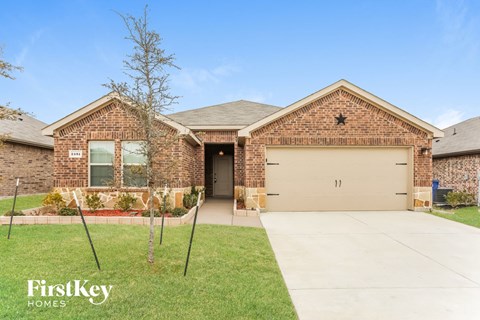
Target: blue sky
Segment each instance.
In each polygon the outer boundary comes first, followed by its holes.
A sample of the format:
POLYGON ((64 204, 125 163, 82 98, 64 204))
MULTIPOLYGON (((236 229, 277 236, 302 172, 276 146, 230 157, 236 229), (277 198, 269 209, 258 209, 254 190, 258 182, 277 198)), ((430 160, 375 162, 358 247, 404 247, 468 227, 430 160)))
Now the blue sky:
MULTIPOLYGON (((235 100, 244 99, 282 106, 286 106, 340 79, 344 78, 403 109, 440 127, 444 127, 474 116, 480 116, 480 103, 477 97, 480 87, 480 1, 358 1, 153 1, 149 2, 151 27, 161 34, 166 52, 175 54, 177 64, 182 70, 171 70, 171 93, 181 96, 173 112, 235 100)), ((4 50, 3 58, 24 68, 15 81, 0 78, 0 103, 8 102, 35 114, 38 119, 51 123, 107 93, 101 85, 110 79, 123 80, 122 61, 132 48, 124 38, 126 30, 114 10, 139 16, 146 1, 38 1, 2 0, 0 43, 4 50)))

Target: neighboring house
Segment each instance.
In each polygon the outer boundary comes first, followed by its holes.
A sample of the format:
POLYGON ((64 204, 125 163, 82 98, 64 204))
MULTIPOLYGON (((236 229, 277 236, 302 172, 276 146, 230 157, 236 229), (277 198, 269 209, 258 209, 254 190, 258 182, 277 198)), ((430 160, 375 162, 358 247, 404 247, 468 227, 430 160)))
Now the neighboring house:
POLYGON ((5 136, 6 139, 0 149, 0 196, 13 196, 15 189, 16 177, 20 177, 20 182, 18 193, 23 194, 46 193, 53 187, 53 139, 42 135, 41 131, 47 124, 42 122, 27 115, 23 114, 14 121, 10 120, 0 120, 0 136, 5 136))
POLYGON ((456 191, 466 191, 474 194, 478 198, 479 188, 479 183, 478 176, 480 173, 480 117, 475 117, 444 129, 445 135, 443 138, 435 139, 433 143, 433 178, 439 180, 440 187, 452 188, 456 191))
MULTIPOLYGON (((172 200, 176 206, 181 205, 182 194, 188 191, 190 186, 205 187, 208 196, 245 198, 246 206, 269 211, 366 210, 423 210, 431 206, 432 155, 432 139, 444 136, 442 131, 381 99, 346 81, 341 80, 284 108, 245 101, 232 102, 158 117, 159 125, 172 135, 180 134, 181 138, 164 153, 165 157, 174 157, 179 165, 171 175, 172 200)), ((76 190, 81 197, 88 192, 100 192, 102 200, 111 206, 119 191, 130 191, 136 195, 142 207, 147 199, 146 189, 129 187, 124 178, 131 175, 125 165, 134 165, 129 160, 129 147, 140 140, 137 119, 112 96, 107 95, 45 128, 42 133, 55 138, 55 185, 68 199, 71 190, 76 190), (109 179, 123 184, 122 188, 112 190, 104 181, 109 179)))

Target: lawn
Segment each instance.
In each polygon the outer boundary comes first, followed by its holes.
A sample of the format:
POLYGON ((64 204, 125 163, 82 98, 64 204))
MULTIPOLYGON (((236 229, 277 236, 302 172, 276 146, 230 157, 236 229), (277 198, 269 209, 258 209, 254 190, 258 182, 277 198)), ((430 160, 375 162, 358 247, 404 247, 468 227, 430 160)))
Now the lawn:
POLYGON ((455 221, 459 222, 479 228, 480 228, 480 207, 464 207, 466 208, 461 208, 453 210, 437 209, 433 209, 431 213, 434 215, 455 221), (443 213, 440 211, 449 212, 447 213, 443 213))
POLYGON ((148 226, 94 225, 88 226, 103 270, 98 272, 82 225, 50 225, 20 226, 14 225, 11 240, 6 240, 7 226, 0 227, 0 319, 185 319, 295 319, 296 315, 264 229, 224 226, 198 225, 187 277, 182 277, 191 226, 170 227, 165 229, 163 246, 156 243, 156 262, 150 266, 146 261, 148 226), (96 307, 83 297, 27 297, 27 280, 46 280, 48 286, 83 279, 97 285, 114 285, 107 302, 96 307), (66 300, 66 307, 28 307, 28 300, 66 300))
MULTIPOLYGON (((42 202, 46 195, 44 194, 38 194, 40 195, 18 196, 17 199, 15 209, 17 211, 27 209, 34 208, 42 206, 42 202)), ((13 202, 13 198, 8 198, 0 200, 0 215, 4 215, 8 211, 12 211, 13 202)))

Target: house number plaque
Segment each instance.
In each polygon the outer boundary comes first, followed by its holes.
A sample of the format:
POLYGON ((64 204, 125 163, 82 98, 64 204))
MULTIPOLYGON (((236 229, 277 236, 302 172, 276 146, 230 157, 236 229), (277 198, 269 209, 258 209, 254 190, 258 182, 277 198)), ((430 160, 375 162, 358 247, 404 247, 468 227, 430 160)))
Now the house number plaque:
POLYGON ((69 158, 82 158, 82 150, 69 150, 69 158))

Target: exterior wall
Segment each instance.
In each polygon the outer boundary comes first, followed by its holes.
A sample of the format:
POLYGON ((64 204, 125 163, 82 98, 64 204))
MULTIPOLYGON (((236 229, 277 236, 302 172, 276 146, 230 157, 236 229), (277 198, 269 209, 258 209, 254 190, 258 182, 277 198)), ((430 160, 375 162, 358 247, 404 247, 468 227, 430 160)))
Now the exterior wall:
POLYGON ((181 150, 181 157, 180 172, 178 173, 180 181, 181 181, 180 185, 185 186, 191 186, 193 185, 198 186, 202 186, 202 184, 196 184, 195 169, 196 151, 201 147, 195 147, 190 144, 186 140, 182 139, 180 142, 181 150))
POLYGON ((480 154, 475 154, 471 155, 464 155, 441 158, 433 158, 433 178, 438 179, 440 183, 440 187, 445 187, 452 188, 457 191, 466 191, 474 194, 478 197, 479 188, 478 174, 480 174, 480 154))
POLYGON ((20 182, 18 194, 25 194, 46 193, 50 191, 53 186, 53 158, 54 154, 53 149, 49 149, 9 142, 5 142, 0 148, 0 196, 13 196, 15 191, 16 177, 20 177, 20 182))
MULTIPOLYGON (((60 193, 66 202, 68 207, 72 208, 76 207, 72 192, 75 192, 82 208, 88 208, 85 201, 85 196, 95 193, 99 196, 101 201, 104 205, 104 209, 114 209, 118 198, 124 191, 99 189, 95 190, 90 188, 75 188, 63 187, 61 188, 55 188, 55 191, 60 193)), ((170 188, 169 191, 167 201, 167 207, 175 208, 176 207, 183 207, 183 196, 190 193, 191 189, 189 186, 184 188, 170 188)), ((133 207, 134 210, 145 210, 148 208, 149 192, 143 190, 137 189, 132 191, 129 191, 130 195, 136 198, 136 201, 133 207)), ((154 207, 159 209, 159 205, 163 205, 163 188, 158 188, 155 193, 154 198, 154 207)))
MULTIPOLYGON (((146 194, 146 188, 125 188, 121 187, 122 172, 121 145, 122 141, 139 141, 143 140, 141 123, 137 119, 134 113, 125 109, 120 104, 112 103, 84 118, 68 126, 54 132, 55 153, 54 158, 54 186, 70 201, 70 192, 75 189, 82 202, 84 195, 94 192, 98 192, 108 207, 113 207, 113 203, 119 192, 130 192, 139 199, 137 206, 143 207, 146 194), (106 140, 115 142, 115 150, 114 171, 115 183, 110 187, 89 187, 88 143, 93 140, 106 140), (69 158, 69 150, 82 150, 82 158, 69 158)), ((161 151, 154 168, 158 181, 165 181, 171 189, 172 205, 181 206, 183 194, 194 182, 194 164, 196 148, 188 143, 185 139, 177 136, 177 131, 159 122, 160 128, 165 136, 158 138, 158 144, 161 151)))
MULTIPOLYGON (((132 113, 128 112, 115 102, 80 120, 67 127, 54 132, 55 153, 54 162, 55 187, 88 187, 88 142, 94 140, 102 140, 115 141, 115 154, 114 173, 116 182, 115 187, 120 186, 121 176, 121 141, 142 141, 142 129, 139 122, 132 113), (83 154, 81 158, 69 158, 69 150, 82 150, 83 154)), ((154 170, 165 175, 159 180, 167 179, 170 187, 185 187, 191 184, 191 174, 185 170, 191 166, 193 151, 181 138, 177 138, 175 130, 162 124, 162 129, 167 137, 157 139, 162 153, 156 161, 158 165, 154 170)))
POLYGON ((245 195, 247 208, 252 207, 265 208, 265 147, 271 145, 293 145, 330 146, 414 146, 413 162, 414 166, 413 189, 414 202, 410 206, 419 209, 431 207, 431 190, 427 192, 427 187, 431 187, 432 173, 432 157, 421 153, 422 148, 431 148, 431 140, 426 133, 408 124, 344 90, 339 89, 326 96, 307 105, 253 132, 251 138, 247 138, 245 144, 245 195), (346 125, 337 125, 335 118, 341 113, 347 118, 346 125))

